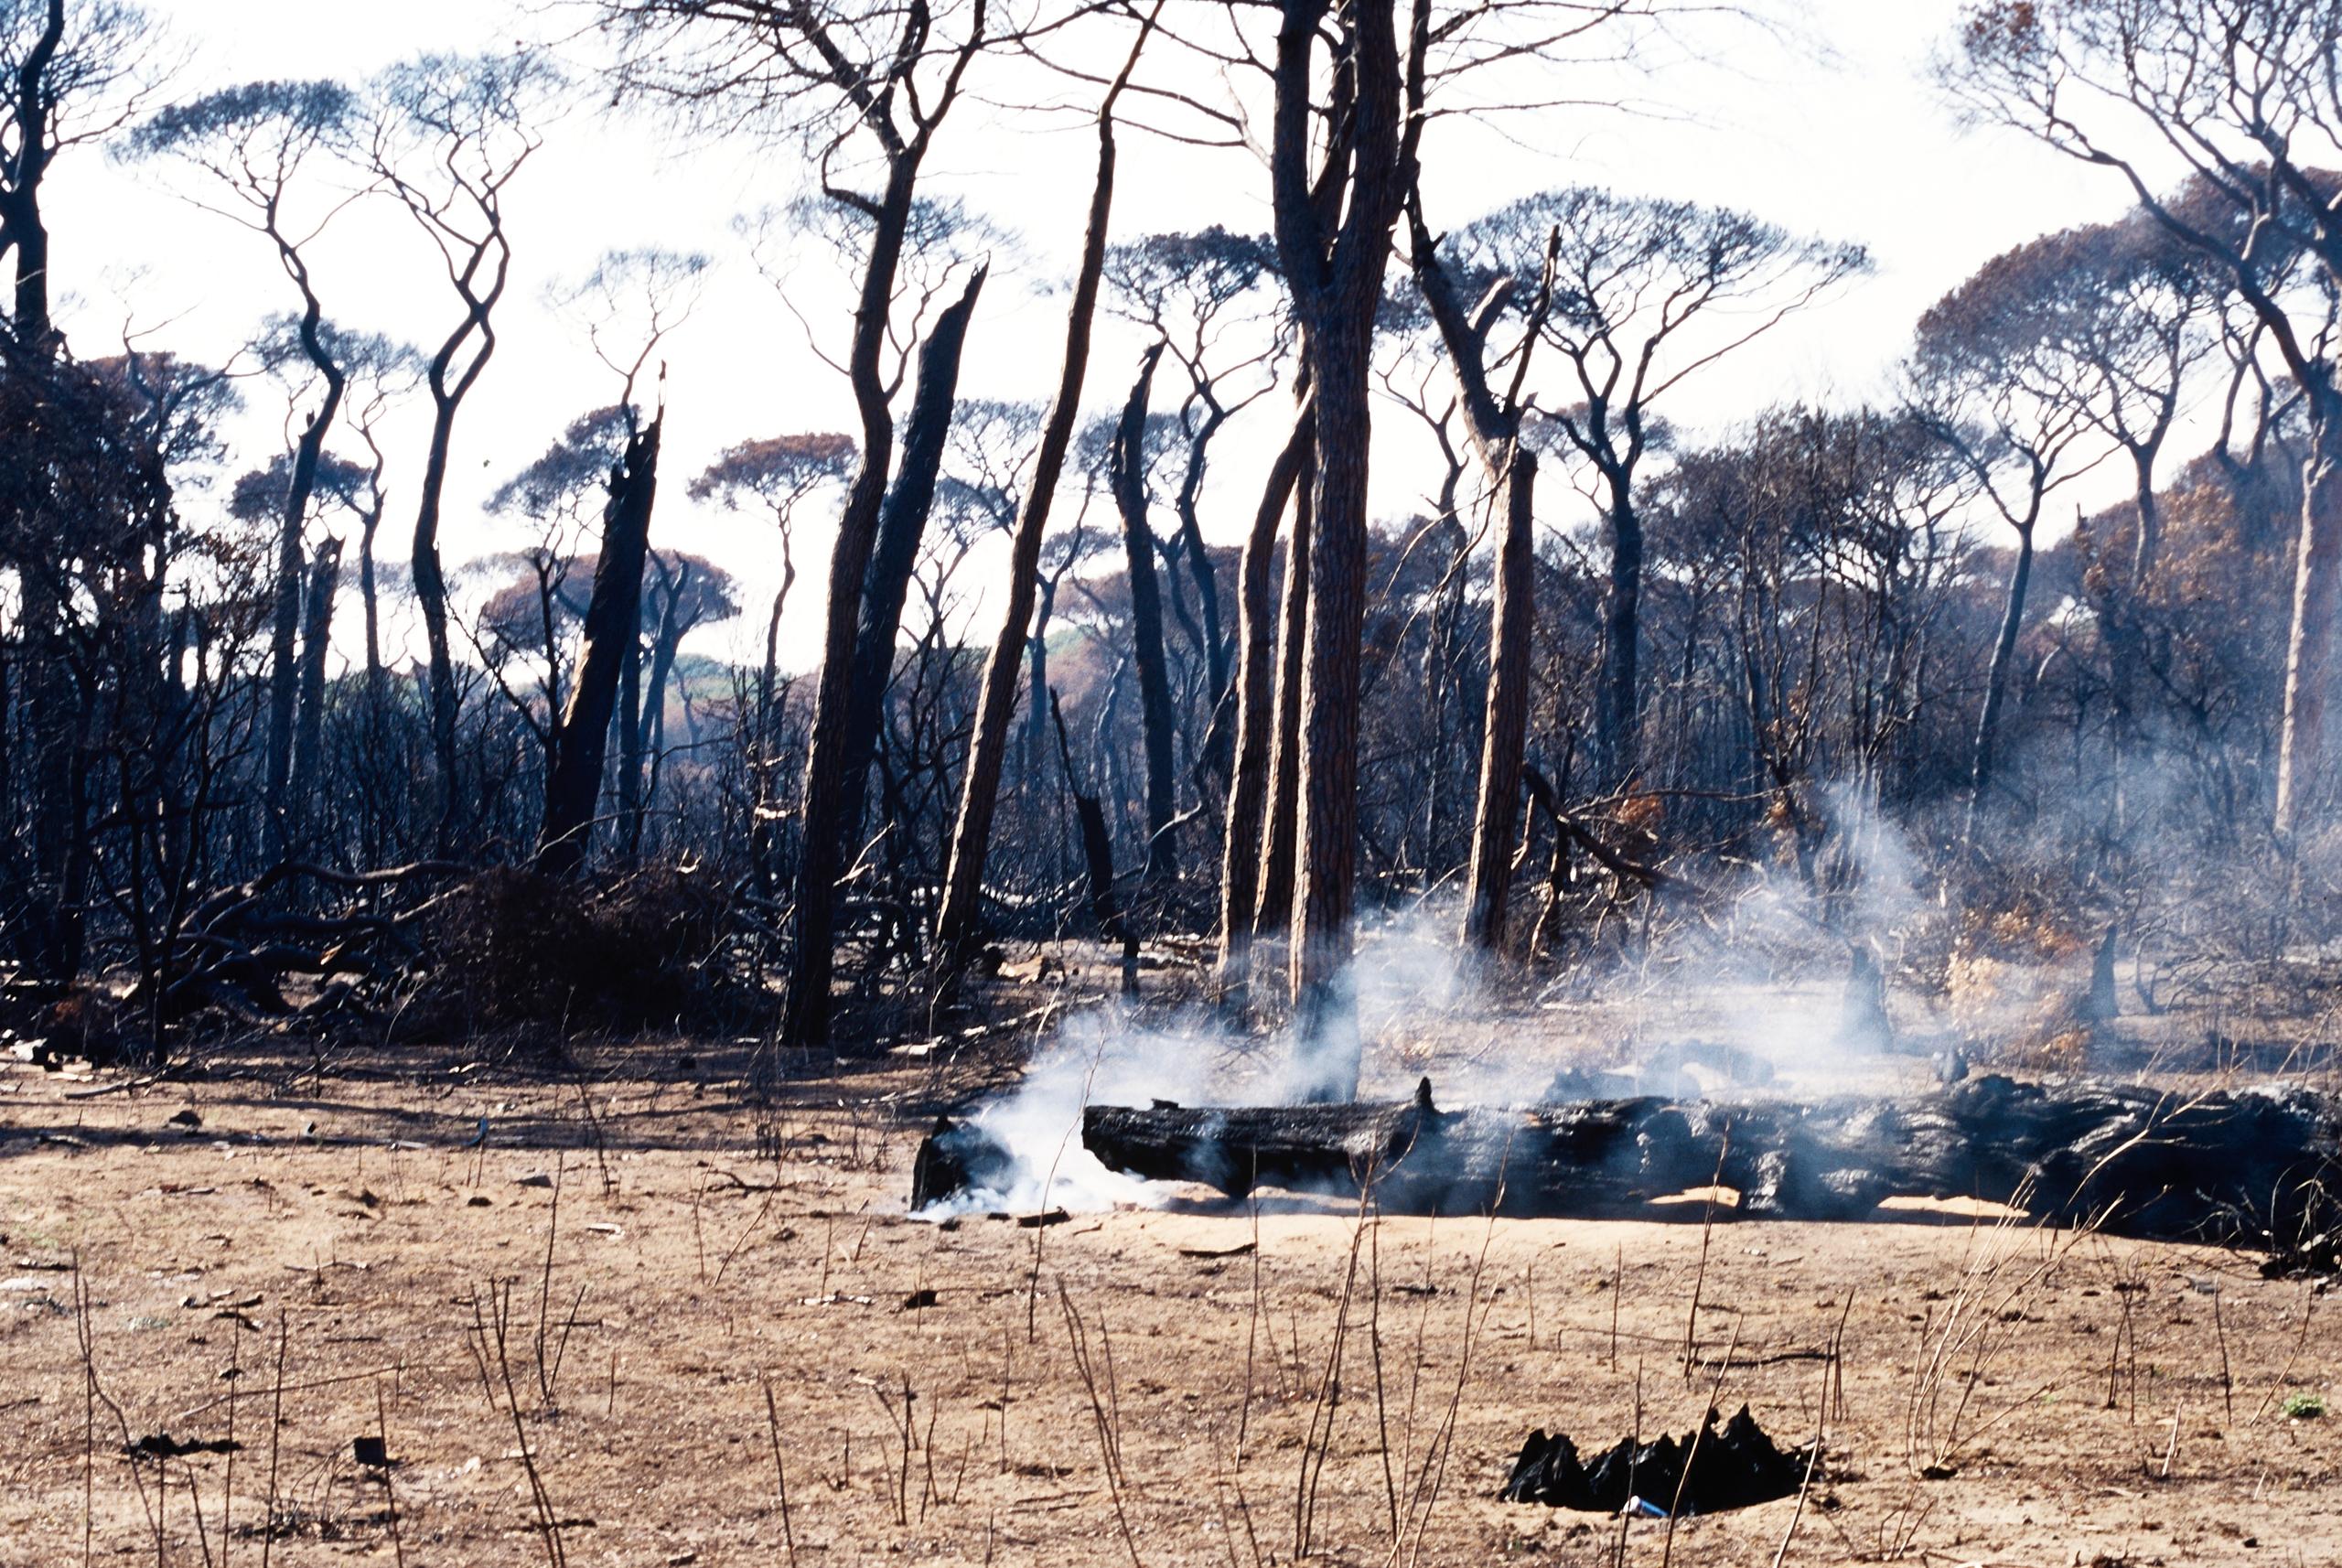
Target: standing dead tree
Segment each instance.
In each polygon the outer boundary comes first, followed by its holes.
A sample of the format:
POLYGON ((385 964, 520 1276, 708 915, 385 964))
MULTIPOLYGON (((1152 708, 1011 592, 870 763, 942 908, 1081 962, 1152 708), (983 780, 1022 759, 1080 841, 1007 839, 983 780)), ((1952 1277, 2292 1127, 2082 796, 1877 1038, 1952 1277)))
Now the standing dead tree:
POLYGON ((663 422, 663 414, 628 435, 624 456, 609 475, 602 536, 591 595, 586 609, 577 677, 552 731, 543 820, 537 854, 537 869, 555 877, 573 875, 582 866, 603 779, 605 757, 624 662, 639 643, 642 581, 656 483, 656 467, 663 422))
MULTIPOLYGON (((1098 155, 1080 258, 1069 306, 1065 352, 1012 537, 1004 620, 985 662, 955 817, 937 923, 937 951, 947 972, 963 963, 980 930, 982 883, 990 848, 1016 692, 1039 580, 1041 551, 1055 496, 1079 416, 1113 198, 1115 161, 1114 109, 1154 27, 1151 13, 1121 71, 1105 92, 1097 115, 1098 155)), ((1037 708, 1043 692, 1037 679, 1031 698, 1037 708)))
POLYGON ((1305 393, 1290 435, 1273 464, 1241 558, 1239 584, 1239 658, 1234 744, 1221 874, 1218 984, 1231 1002, 1248 994, 1251 978, 1251 950, 1263 878, 1262 825, 1269 813, 1273 745, 1278 730, 1274 553, 1278 525, 1290 509, 1295 509, 1294 546, 1287 567, 1289 584, 1306 583, 1305 503, 1296 508, 1314 443, 1313 411, 1305 393))
POLYGON ((1410 188, 1420 120, 1407 120, 1408 76, 1421 82, 1428 8, 1418 0, 1407 49, 1402 50, 1394 0, 1361 0, 1339 9, 1322 0, 1283 0, 1275 45, 1270 157, 1275 237, 1316 404, 1314 494, 1295 808, 1296 867, 1289 967, 1299 1032, 1333 1066, 1320 1091, 1338 1098, 1354 1097, 1359 1047, 1354 1002, 1342 983, 1351 950, 1357 862, 1359 659, 1365 607, 1372 341, 1392 228, 1410 188), (1316 48, 1327 36, 1335 66, 1318 70, 1316 48))
MULTIPOLYGON (((111 0, 8 0, 0 5, 0 255, 9 265, 13 287, 0 336, 0 360, 19 400, 15 481, 0 525, 20 586, 3 697, 26 710, 26 819, 20 850, 6 871, 12 944, 32 976, 69 980, 81 965, 90 865, 88 770, 92 698, 71 666, 73 584, 67 569, 70 544, 98 544, 63 473, 48 468, 40 444, 67 431, 53 422, 90 412, 73 407, 83 392, 102 402, 100 389, 69 387, 63 342, 53 317, 49 234, 44 203, 56 161, 78 146, 103 141, 140 116, 152 91, 148 19, 135 6, 111 0)), ((61 456, 68 465, 93 458, 107 489, 124 478, 113 467, 123 454, 102 422, 89 424, 87 443, 70 439, 61 456)))
POLYGON ((1521 440, 1530 358, 1552 306, 1560 233, 1556 226, 1548 241, 1542 274, 1509 351, 1492 351, 1490 336, 1520 281, 1500 274, 1468 308, 1423 217, 1420 192, 1411 193, 1408 211, 1412 268, 1457 381, 1458 400, 1492 498, 1500 496, 1503 512, 1492 613, 1490 675, 1463 930, 1466 944, 1488 951, 1502 947, 1520 804, 1520 772, 1526 742, 1533 619, 1534 490, 1538 459, 1521 440), (1500 392, 1493 378, 1507 377, 1500 392))
POLYGON ((414 585, 423 616, 429 657, 429 725, 437 771, 437 841, 444 853, 457 839, 465 794, 458 776, 457 725, 460 700, 450 640, 448 595, 438 541, 457 418, 498 347, 493 317, 509 283, 511 255, 504 206, 510 185, 541 145, 539 124, 561 79, 543 57, 522 49, 503 57, 427 57, 390 70, 372 85, 373 122, 367 158, 386 188, 401 201, 440 258, 460 314, 429 358, 424 380, 433 405, 428 445, 420 481, 412 549, 414 585))
POLYGON ((838 881, 849 849, 843 842, 860 805, 845 793, 861 771, 852 766, 855 650, 895 447, 894 413, 883 360, 890 346, 894 301, 921 169, 989 33, 985 0, 973 0, 963 14, 939 15, 928 0, 899 6, 844 0, 782 7, 752 0, 601 0, 604 25, 623 43, 625 87, 738 123, 744 117, 800 139, 814 152, 822 197, 857 218, 863 267, 845 369, 861 422, 860 467, 847 494, 830 564, 825 628, 800 805, 801 847, 796 882, 794 948, 781 1038, 792 1047, 826 1044, 830 1030, 838 881), (881 177, 875 192, 850 184, 846 171, 863 158, 881 177))
POLYGON ((1133 660, 1139 681, 1145 769, 1145 841, 1141 873, 1143 881, 1154 891, 1176 876, 1176 855, 1170 838, 1176 808, 1172 703, 1164 636, 1161 592, 1155 566, 1156 545, 1150 521, 1149 452, 1147 406, 1163 345, 1157 341, 1142 353, 1139 371, 1114 427, 1106 457, 1108 482, 1121 523, 1129 596, 1133 660))
POLYGON ((1280 314, 1273 244, 1265 237, 1236 234, 1216 226, 1194 232, 1153 234, 1115 246, 1106 257, 1106 275, 1116 312, 1144 326, 1184 374, 1187 384, 1175 413, 1186 452, 1173 501, 1180 552, 1197 596, 1207 676, 1208 736, 1200 752, 1203 765, 1225 782, 1232 713, 1228 711, 1233 649, 1224 620, 1218 581, 1201 528, 1201 500, 1213 446, 1231 420, 1276 384, 1276 364, 1289 346, 1280 314))
POLYGON ((725 451, 691 482, 688 494, 695 500, 715 499, 730 510, 758 505, 774 520, 780 542, 780 572, 766 622, 761 664, 746 737, 751 863, 760 881, 769 883, 775 877, 781 787, 779 628, 797 577, 792 545, 797 508, 821 489, 844 482, 853 470, 855 448, 852 436, 825 433, 779 436, 741 443, 725 451))

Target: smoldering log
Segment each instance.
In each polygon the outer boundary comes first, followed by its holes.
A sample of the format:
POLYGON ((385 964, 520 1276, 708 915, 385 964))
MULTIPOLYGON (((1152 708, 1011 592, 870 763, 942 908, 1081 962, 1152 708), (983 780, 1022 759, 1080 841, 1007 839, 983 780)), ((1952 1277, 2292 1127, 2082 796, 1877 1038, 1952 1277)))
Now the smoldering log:
POLYGON ((1380 1211, 1396 1214, 1495 1212, 1520 1218, 1701 1218, 1704 1206, 1655 1201, 1716 1183, 1740 1195, 1727 1217, 1819 1220, 1858 1219, 1892 1197, 1987 1199, 2048 1219, 2143 1238, 2283 1246, 2316 1227, 2342 1165, 2342 1102, 2302 1089, 2272 1088, 2185 1095, 2094 1081, 2048 1086, 1987 1075, 1915 1099, 1840 1098, 1815 1102, 1671 1101, 1647 1097, 1516 1108, 1436 1109, 1427 1081, 1412 1102, 1375 1104, 1218 1108, 1092 1106, 1084 1113, 1084 1144, 1108 1166, 1147 1178, 1201 1183, 1240 1198, 1261 1186, 1354 1197, 1370 1185, 1380 1211))

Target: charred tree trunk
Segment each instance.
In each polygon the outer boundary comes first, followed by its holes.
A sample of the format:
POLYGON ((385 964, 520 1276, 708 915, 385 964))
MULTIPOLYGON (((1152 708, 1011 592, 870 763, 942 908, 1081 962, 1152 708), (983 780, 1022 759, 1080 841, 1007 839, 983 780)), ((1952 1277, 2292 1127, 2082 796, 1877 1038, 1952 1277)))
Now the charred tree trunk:
POLYGON ((1289 963, 1298 1035, 1315 1058, 1329 1064, 1326 1092, 1353 1092, 1359 1041, 1345 974, 1350 955, 1358 847, 1357 798, 1360 643, 1365 597, 1373 330, 1395 222, 1413 180, 1415 117, 1406 110, 1420 96, 1423 27, 1414 27, 1403 65, 1393 0, 1366 0, 1335 10, 1321 0, 1284 0, 1275 48, 1270 161, 1276 242, 1316 403, 1316 471, 1303 699, 1295 880, 1289 963), (1338 134, 1320 170, 1313 173, 1315 49, 1328 19, 1338 25, 1338 134))
POLYGON ((1323 355, 1311 370, 1318 398, 1316 427, 1317 470, 1305 665, 1294 902, 1289 966, 1298 1034, 1334 1061, 1338 1079, 1321 1086, 1331 1098, 1354 1098, 1359 1048, 1354 1000, 1343 978, 1351 956, 1357 862, 1357 794, 1360 663, 1366 592, 1367 489, 1370 421, 1365 350, 1323 355))
POLYGON ((441 390, 442 371, 435 371, 433 381, 435 410, 412 548, 412 576, 424 627, 428 654, 428 717, 439 790, 436 837, 443 854, 452 847, 462 798, 458 772, 457 727, 459 702, 452 660, 447 589, 437 540, 458 396, 441 390))
POLYGON ((896 646, 908 591, 923 540, 956 400, 956 388, 968 324, 987 275, 979 266, 960 298, 940 314, 920 352, 913 404, 905 427, 900 467, 881 512, 877 537, 865 577, 845 735, 844 779, 840 825, 848 847, 859 846, 868 772, 893 672, 896 646))
POLYGON ((1464 937, 1467 944, 1490 952, 1502 949, 1506 934, 1509 894, 1520 817, 1521 770, 1525 750, 1532 656, 1535 456, 1513 444, 1505 477, 1505 527, 1499 552, 1492 622, 1490 673, 1471 851, 1464 937))
MULTIPOLYGON (((1500 398, 1489 377, 1488 336, 1510 291, 1509 280, 1499 284, 1467 314, 1416 199, 1409 207, 1412 266, 1458 382, 1460 405, 1487 479, 1503 496, 1504 516, 1492 612, 1490 671, 1463 932, 1466 945, 1488 952, 1502 948, 1520 811, 1520 799, 1527 726, 1533 618, 1533 511, 1537 458, 1520 444, 1520 387, 1531 351, 1550 309, 1559 229, 1548 242, 1545 274, 1527 316, 1509 388, 1500 398)), ((1452 510, 1455 476, 1452 468, 1445 501, 1452 510)))
POLYGON ((2022 625, 2035 552, 2033 525, 2029 521, 2017 529, 2018 549, 2008 588, 2004 614, 1988 669, 1985 693, 1972 746, 1970 796, 1964 838, 1972 846, 1993 775, 1994 749, 2005 699, 2007 684, 2022 625))
POLYGON ((1627 478, 1614 476, 1606 521, 1611 542, 1608 585, 1605 603, 1601 682, 1596 700, 1596 752, 1599 761, 1601 787, 1615 790, 1629 784, 1638 770, 1638 671, 1639 610, 1644 546, 1641 524, 1627 478))
POLYGON ((781 1033, 783 1045, 803 1047, 826 1043, 831 1017, 836 887, 844 862, 849 711, 864 583, 876 537, 893 451, 893 421, 881 367, 895 280, 910 216, 919 159, 908 151, 890 158, 886 188, 876 207, 856 313, 848 370, 862 423, 862 461, 842 511, 829 572, 825 631, 800 801, 800 848, 795 896, 795 942, 781 1033))
POLYGON ((641 627, 643 608, 639 594, 631 633, 620 645, 618 687, 611 725, 618 759, 616 780, 616 824, 622 842, 628 844, 639 843, 643 805, 644 770, 640 718, 643 705, 641 627))
POLYGON ((327 670, 335 596, 338 590, 342 544, 336 537, 321 542, 308 574, 306 613, 301 631, 298 714, 292 775, 301 804, 288 812, 288 824, 293 830, 292 843, 306 845, 316 803, 326 798, 326 782, 322 775, 324 715, 327 701, 327 670))
POLYGON ((1145 423, 1152 380, 1164 346, 1159 341, 1144 351, 1139 373, 1124 403, 1111 451, 1110 482, 1122 526, 1131 606, 1133 661, 1139 682, 1145 771, 1145 847, 1140 873, 1144 883, 1154 887, 1176 875, 1176 860, 1169 830, 1176 810, 1172 703, 1164 637, 1161 590, 1155 565, 1155 542, 1148 519, 1145 423))
MULTIPOLYGON (((359 579, 362 615, 368 703, 378 711, 387 699, 387 673, 381 655, 379 596, 374 545, 382 510, 378 505, 362 518, 360 540, 359 579)), ((372 717, 380 718, 379 710, 372 717)))
POLYGON ((623 668, 639 643, 641 590, 663 418, 630 435, 623 460, 611 476, 602 542, 586 616, 578 673, 555 733, 537 863, 538 870, 553 877, 573 875, 584 864, 603 779, 607 746, 623 668))
MULTIPOLYGON (((68 665, 64 616, 68 595, 61 560, 23 575, 17 619, 21 702, 31 734, 28 826, 33 853, 26 880, 22 932, 12 943, 35 978, 63 981, 78 973, 82 951, 87 872, 86 831, 85 695, 68 665)), ((64 0, 48 0, 45 18, 7 86, 14 97, 18 142, 0 180, 0 228, 14 249, 13 354, 27 373, 39 374, 57 360, 60 347, 51 317, 48 236, 41 204, 43 182, 53 154, 50 70, 63 44, 67 20, 64 0)))
POLYGON ((1187 466, 1174 503, 1181 550, 1197 593, 1201 626, 1198 634, 1206 664, 1208 722, 1198 756, 1191 764, 1200 788, 1206 778, 1215 778, 1225 789, 1231 752, 1230 646, 1224 629, 1218 582, 1200 525, 1198 497, 1207 476, 1209 446, 1230 415, 1216 401, 1210 401, 1208 414, 1188 442, 1187 466))
MULTIPOLYGON (((297 331, 304 353, 323 380, 326 390, 321 403, 307 421, 297 442, 279 522, 276 587, 272 620, 265 799, 279 847, 299 841, 295 806, 288 789, 295 775, 295 756, 298 691, 303 676, 295 648, 302 612, 306 525, 323 449, 344 395, 348 379, 327 349, 321 334, 322 309, 302 269, 294 273, 306 299, 297 331)), ((298 265, 297 254, 283 245, 289 267, 298 265)))
POLYGON ((1239 995, 1249 983, 1255 897, 1261 879, 1261 826, 1268 789, 1274 716, 1274 546, 1278 524, 1287 510, 1305 467, 1313 436, 1312 413, 1305 403, 1284 446, 1274 460, 1242 556, 1239 583, 1240 647, 1236 688, 1235 743, 1224 837, 1219 925, 1219 983, 1227 994, 1239 995))
POLYGON ((1273 723, 1266 774, 1267 790, 1260 839, 1259 880, 1251 935, 1280 930, 1290 923, 1295 854, 1303 679, 1313 526, 1316 461, 1314 423, 1311 439, 1303 449, 1301 469, 1295 479, 1294 514, 1278 625, 1273 723))
POLYGON ((1118 940, 1123 936, 1123 927, 1115 902, 1112 840, 1099 797, 1082 789, 1074 768, 1067 731, 1055 691, 1049 693, 1050 714, 1054 723, 1064 779, 1074 801, 1087 877, 1090 911, 1104 936, 1118 940))
MULTIPOLYGON (((637 751, 646 758, 651 777, 655 779, 659 763, 659 750, 663 741, 663 722, 668 689, 686 628, 684 605, 693 570, 689 558, 679 560, 671 575, 662 570, 660 621, 651 641, 649 686, 641 711, 636 717, 638 734, 637 751)), ((646 807, 656 788, 646 787, 646 807)))
MULTIPOLYGON (((1036 627, 1027 644, 1026 629, 1035 616, 1040 553, 1059 478, 1080 411, 1113 198, 1116 150, 1112 114, 1131 68, 1128 64, 1103 101, 1097 118, 1098 156, 1080 260, 1068 312, 1065 349, 1054 399, 1041 432, 1032 478, 1025 493, 1011 545, 1007 596, 1002 625, 984 668, 950 848, 936 933, 939 961, 948 973, 962 963, 979 935, 983 884, 1015 704, 1020 656, 1030 660, 1029 766, 1039 764, 1043 696, 1047 692, 1045 631, 1036 627)), ((1144 30, 1130 59, 1146 40, 1144 30)))
POLYGON ((1088 1108, 1083 1144, 1108 1166, 1152 1179, 1197 1181, 1240 1197, 1262 1186, 1354 1196, 1370 1185, 1381 1213, 1497 1212, 1516 1217, 1703 1219, 1706 1204, 1654 1202, 1717 1182, 1740 1196, 1721 1216, 1810 1220, 1861 1219, 1889 1197, 1987 1199, 2053 1221, 2146 1238, 2288 1245, 2322 1220, 2328 1189, 2342 1174, 2342 1103, 2308 1090, 2208 1092, 2183 1100, 2146 1088, 2091 1082, 2050 1088, 1985 1076, 1923 1099, 1732 1103, 1639 1099, 1590 1101, 1520 1109, 1436 1110, 1425 1081, 1413 1102, 1266 1108, 1088 1108))

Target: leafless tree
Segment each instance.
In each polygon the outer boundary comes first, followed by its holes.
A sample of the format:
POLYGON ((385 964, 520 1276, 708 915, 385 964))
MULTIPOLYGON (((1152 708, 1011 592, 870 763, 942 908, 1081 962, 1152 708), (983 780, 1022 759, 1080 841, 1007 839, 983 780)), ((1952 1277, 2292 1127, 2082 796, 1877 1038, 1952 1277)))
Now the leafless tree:
POLYGON ((371 124, 365 155, 373 172, 405 208, 439 257, 460 312, 456 323, 429 356, 424 381, 434 407, 429 443, 420 479, 412 557, 414 586, 423 615, 429 658, 429 715, 439 790, 437 836, 443 848, 455 843, 464 798, 457 772, 458 692, 449 635, 447 590, 438 542, 457 416, 497 349, 494 316, 510 281, 511 249, 506 225, 506 201, 511 185, 536 151, 561 79, 543 56, 523 49, 502 57, 425 57, 386 72, 369 88, 371 124))

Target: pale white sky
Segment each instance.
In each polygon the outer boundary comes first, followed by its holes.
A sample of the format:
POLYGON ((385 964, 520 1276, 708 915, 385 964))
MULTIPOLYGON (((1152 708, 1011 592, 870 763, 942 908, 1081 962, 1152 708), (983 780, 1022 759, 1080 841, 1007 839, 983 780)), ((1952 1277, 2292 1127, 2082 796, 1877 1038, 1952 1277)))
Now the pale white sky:
MULTIPOLYGON (((1926 75, 1927 58, 1951 28, 1956 0, 1810 0, 1787 8, 1804 42, 1770 40, 1743 24, 1696 23, 1682 35, 1701 60, 1671 50, 1643 80, 1589 66, 1554 91, 1585 101, 1633 95, 1663 113, 1550 112, 1494 133, 1444 120, 1425 148, 1432 221, 1449 228, 1520 194, 1577 181, 1736 206, 1799 230, 1870 246, 1877 270, 1688 387, 1673 416, 1696 429, 1731 422, 1777 400, 1881 397, 1918 313, 1990 255, 2044 231, 2112 215, 2123 205, 2119 182, 2004 133, 1962 133, 1926 75)), ((576 413, 614 400, 617 384, 541 297, 548 283, 582 274, 604 249, 650 244, 706 251, 717 263, 695 318, 668 346, 669 447, 654 542, 708 553, 742 579, 748 604, 768 597, 779 567, 768 528, 689 503, 682 486, 716 451, 738 440, 797 430, 855 428, 843 381, 819 362, 730 228, 733 215, 797 195, 803 171, 786 150, 682 138, 655 122, 576 112, 553 126, 510 201, 517 267, 497 352, 458 428, 444 544, 451 564, 518 542, 478 511, 490 487, 537 453, 576 413)), ((124 167, 85 149, 55 170, 49 203, 62 317, 81 353, 107 352, 129 321, 156 345, 219 362, 290 294, 260 241, 172 194, 191 174, 167 165, 124 167)), ((953 193, 1021 237, 1022 269, 994 274, 972 329, 963 393, 1045 396, 1061 345, 1061 301, 1037 292, 1070 258, 1087 198, 1092 144, 1085 129, 973 116, 947 131, 930 166, 930 189, 953 193)), ((177 96, 263 77, 361 77, 408 54, 501 48, 575 24, 491 0, 406 0, 396 7, 274 0, 144 0, 186 57, 177 96)), ((394 205, 376 203, 340 219, 317 252, 319 292, 342 324, 433 341, 453 319, 439 263, 394 205)), ((1266 173, 1248 157, 1126 137, 1117 234, 1209 224, 1266 229, 1266 173)), ((1215 539, 1241 532, 1282 400, 1271 399, 1215 462, 1225 499, 1205 520, 1215 539)), ((391 424, 392 495, 381 548, 403 555, 424 428, 419 407, 391 424)), ((822 529, 801 529, 786 648, 800 664, 818 643, 822 529)), ((263 461, 283 417, 275 392, 255 381, 236 466, 263 461)), ((1089 385, 1101 407, 1127 386, 1136 340, 1102 333, 1089 385)), ((1380 466, 1379 506, 1403 510, 1419 474, 1402 459, 1380 466)), ((1567 494, 1549 486, 1548 521, 1573 521, 1567 494)), ((835 285, 808 277, 801 285, 817 316, 835 285)), ((998 608, 977 602, 968 611, 985 638, 998 608)))

